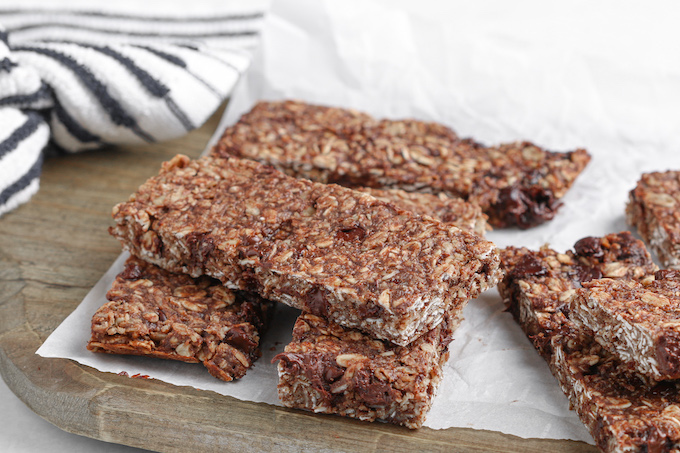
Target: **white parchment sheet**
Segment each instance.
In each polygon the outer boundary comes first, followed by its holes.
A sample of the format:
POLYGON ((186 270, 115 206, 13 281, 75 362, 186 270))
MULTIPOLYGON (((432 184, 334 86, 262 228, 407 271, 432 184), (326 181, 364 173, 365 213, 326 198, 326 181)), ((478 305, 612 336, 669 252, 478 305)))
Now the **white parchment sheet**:
MULTIPOLYGON (((500 246, 521 245, 536 248, 546 242, 563 251, 583 236, 600 235, 627 229, 623 215, 627 194, 643 171, 680 168, 680 59, 677 51, 680 35, 674 3, 576 2, 503 1, 463 2, 348 0, 276 0, 266 21, 261 48, 233 97, 221 127, 234 122, 259 99, 295 98, 317 103, 361 109, 379 117, 433 120, 452 126, 459 134, 490 144, 525 139, 557 151, 586 147, 594 159, 564 199, 564 205, 553 221, 528 231, 498 230, 487 235, 500 246)), ((554 378, 502 305, 494 289, 468 305, 462 325, 456 332, 444 381, 425 425, 432 428, 461 427, 494 430, 524 437, 576 439, 592 443, 592 439, 568 405, 554 378)), ((269 362, 288 343, 296 311, 282 306, 262 348, 264 355, 242 381, 227 384, 210 376, 202 366, 135 357, 122 357, 90 353, 86 349, 92 313, 104 302, 104 295, 125 259, 122 255, 71 316, 52 334, 38 352, 41 356, 70 358, 103 371, 146 375, 175 384, 205 389, 247 400, 276 404, 276 367, 269 362)))

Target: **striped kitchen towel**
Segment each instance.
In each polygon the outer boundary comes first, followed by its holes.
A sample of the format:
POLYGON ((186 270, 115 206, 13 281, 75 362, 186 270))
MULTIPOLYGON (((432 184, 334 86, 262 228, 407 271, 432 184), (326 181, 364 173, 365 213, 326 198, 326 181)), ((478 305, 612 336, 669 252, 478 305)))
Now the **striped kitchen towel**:
POLYGON ((247 0, 183 0, 143 1, 118 0, 109 4, 78 0, 64 5, 46 0, 5 0, 0 7, 0 215, 28 200, 38 189, 43 152, 49 141, 53 148, 67 153, 97 148, 109 144, 153 143, 178 137, 203 124, 231 92, 240 75, 248 66, 268 2, 247 0))

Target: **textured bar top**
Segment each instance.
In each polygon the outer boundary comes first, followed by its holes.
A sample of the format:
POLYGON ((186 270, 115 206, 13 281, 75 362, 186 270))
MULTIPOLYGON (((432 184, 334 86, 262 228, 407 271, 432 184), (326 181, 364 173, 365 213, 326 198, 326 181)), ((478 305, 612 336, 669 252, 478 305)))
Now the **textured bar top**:
POLYGON ((379 199, 393 204, 398 208, 412 212, 419 215, 428 215, 442 222, 452 224, 462 229, 476 233, 483 236, 490 227, 487 223, 488 216, 484 214, 478 205, 456 198, 449 197, 441 193, 437 195, 427 193, 409 192, 398 189, 380 189, 361 187, 356 187, 355 190, 367 193, 379 199))
POLYGON ((581 149, 571 152, 548 152, 526 141, 487 147, 468 139, 461 139, 450 129, 440 124, 411 120, 378 120, 354 110, 320 106, 293 101, 277 102, 260 102, 236 124, 228 128, 212 151, 213 155, 247 158, 270 164, 291 175, 325 183, 334 183, 354 187, 400 188, 409 191, 440 193, 462 198, 480 205, 494 227, 516 226, 528 228, 552 219, 564 195, 590 160, 588 153, 581 149))
POLYGON ((195 161, 179 156, 164 165, 159 175, 150 179, 129 200, 114 207, 115 226, 110 230, 132 253, 171 271, 188 273, 194 276, 207 274, 236 289, 254 288, 263 297, 300 308, 350 328, 357 328, 375 337, 405 345, 441 322, 445 311, 463 308, 465 303, 496 283, 500 276, 498 253, 493 244, 458 228, 396 208, 367 194, 334 185, 326 185, 290 177, 272 168, 252 161, 237 159, 203 158, 195 161))

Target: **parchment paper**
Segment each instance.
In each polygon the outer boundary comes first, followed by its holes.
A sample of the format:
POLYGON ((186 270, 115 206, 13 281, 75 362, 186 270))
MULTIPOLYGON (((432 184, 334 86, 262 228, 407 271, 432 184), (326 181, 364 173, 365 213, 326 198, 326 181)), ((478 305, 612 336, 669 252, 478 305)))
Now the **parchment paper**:
MULTIPOLYGON (((553 4, 535 1, 513 2, 483 2, 278 0, 266 21, 261 48, 234 95, 220 129, 234 122, 259 99, 294 98, 324 104, 358 108, 380 117, 433 120, 452 126, 461 136, 471 136, 487 144, 526 139, 553 150, 567 150, 585 146, 594 158, 565 199, 563 208, 552 222, 526 231, 500 230, 487 234, 498 246, 521 245, 536 248, 546 242, 563 251, 581 237, 627 230, 623 215, 627 194, 643 171, 680 168, 680 61, 672 45, 680 41, 680 29, 674 25, 673 3, 637 4, 613 2, 553 4)), ((558 438, 592 441, 544 364, 505 309, 494 289, 468 304, 462 325, 456 332, 443 383, 425 425, 432 428, 463 427, 494 430, 523 437, 558 438)), ((86 350, 92 313, 104 302, 104 295, 125 259, 124 254, 37 352, 44 357, 66 357, 107 372, 148 375, 177 385, 186 385, 248 400, 276 404, 276 367, 269 362, 288 343, 296 311, 279 305, 275 324, 262 346, 264 356, 241 382, 225 383, 212 378, 201 366, 150 359, 93 354, 86 350)))

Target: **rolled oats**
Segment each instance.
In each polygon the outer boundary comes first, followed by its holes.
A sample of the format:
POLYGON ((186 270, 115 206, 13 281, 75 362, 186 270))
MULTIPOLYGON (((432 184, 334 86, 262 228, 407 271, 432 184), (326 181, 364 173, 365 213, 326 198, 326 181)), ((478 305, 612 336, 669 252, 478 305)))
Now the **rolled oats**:
POLYGON ((643 174, 635 187, 629 194, 629 201, 626 208, 626 216, 629 224, 636 227, 641 237, 658 256, 663 266, 680 268, 680 171, 667 171, 643 174))
POLYGON ((345 328, 314 315, 304 314, 299 317, 294 327, 292 340, 281 354, 277 355, 279 377, 278 392, 284 406, 355 418, 367 421, 381 420, 415 429, 422 425, 430 408, 442 376, 442 367, 448 357, 448 346, 453 331, 459 322, 460 311, 446 315, 442 323, 407 346, 397 346, 388 342, 375 340, 358 331, 345 328))
POLYGON ((246 158, 270 164, 291 175, 325 183, 335 183, 352 187, 396 188, 412 192, 442 193, 478 204, 488 216, 493 227, 515 226, 529 228, 553 218, 562 198, 591 158, 584 149, 563 153, 548 152, 526 141, 487 148, 469 139, 461 139, 450 129, 440 124, 411 120, 378 120, 357 111, 312 105, 294 101, 278 102, 260 102, 236 124, 228 129, 212 151, 213 155, 246 158))
POLYGON ((278 301, 323 317, 349 328, 358 328, 374 337, 405 345, 442 322, 444 311, 463 308, 467 301, 496 283, 500 276, 498 254, 493 244, 454 226, 401 210, 370 195, 335 185, 326 185, 290 177, 270 167, 248 160, 206 157, 195 161, 179 156, 164 165, 160 174, 141 186, 129 201, 114 208, 115 226, 109 229, 131 253, 171 271, 188 273, 193 276, 210 275, 232 289, 252 289, 267 299, 278 301), (165 193, 164 204, 151 203, 165 193))
POLYGON ((451 198, 442 193, 436 195, 427 193, 409 192, 398 189, 378 189, 363 187, 355 187, 354 189, 371 195, 378 199, 391 203, 401 209, 413 212, 419 215, 427 215, 445 223, 450 223, 462 229, 484 235, 490 227, 487 223, 487 217, 478 205, 467 202, 459 198, 451 198))
POLYGON ((657 279, 642 283, 633 281, 620 281, 605 279, 584 283, 584 288, 572 301, 570 307, 572 320, 580 327, 593 331, 596 341, 624 362, 629 363, 631 367, 655 380, 680 379, 680 279, 677 273, 660 272, 657 279))
POLYGON ((117 354, 142 355, 194 363, 202 362, 213 376, 228 381, 242 377, 260 355, 259 348, 260 336, 264 331, 273 304, 252 294, 226 290, 219 281, 204 277, 194 279, 186 275, 173 274, 137 258, 130 257, 107 295, 109 301, 96 312, 92 319, 92 335, 87 347, 91 351, 117 354))
POLYGON ((570 319, 571 314, 570 301, 573 305, 587 289, 578 287, 618 284, 628 287, 651 284, 657 269, 641 243, 626 232, 599 238, 586 238, 576 243, 574 251, 567 252, 571 260, 549 260, 558 253, 544 246, 540 251, 510 248, 501 252, 506 277, 499 287, 502 296, 536 348, 546 360, 584 425, 589 429, 599 449, 605 452, 676 451, 680 448, 680 429, 677 406, 680 402, 680 381, 656 381, 636 371, 595 341, 592 330, 579 328, 570 319), (626 271, 616 280, 602 279, 606 263, 619 262, 626 271), (549 278, 563 281, 563 287, 573 291, 570 298, 560 298, 557 290, 549 289, 545 283, 549 278), (553 264, 561 261, 573 261, 573 265, 553 264))

